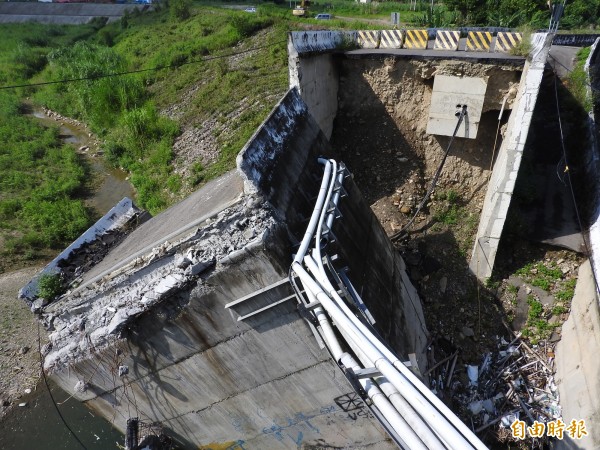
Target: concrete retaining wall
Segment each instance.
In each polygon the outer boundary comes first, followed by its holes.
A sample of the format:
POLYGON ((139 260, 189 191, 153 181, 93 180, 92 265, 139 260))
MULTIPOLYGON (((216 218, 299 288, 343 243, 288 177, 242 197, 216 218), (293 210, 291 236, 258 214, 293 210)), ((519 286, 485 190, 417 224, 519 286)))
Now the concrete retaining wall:
MULTIPOLYGON (((591 204, 590 206, 591 216, 586 219, 591 224, 589 230, 588 237, 591 247, 591 261, 592 267, 596 274, 600 274, 600 162, 600 150, 599 146, 600 136, 600 130, 596 123, 596 113, 600 111, 600 101, 596 101, 593 105, 592 110, 588 112, 588 137, 589 145, 585 152, 584 165, 587 179, 586 184, 589 188, 590 192, 596 193, 590 196, 591 204)), ((589 82, 592 89, 596 90, 600 88, 600 38, 597 38, 594 44, 585 65, 585 69, 587 73, 589 82)), ((590 88, 588 94, 592 98, 598 97, 593 95, 592 90, 590 88)))
MULTIPOLYGON (((560 450, 580 449, 584 450, 600 448, 600 360, 597 356, 600 352, 600 306, 598 292, 593 271, 599 274, 600 266, 600 156, 598 146, 598 131, 595 118, 600 105, 597 101, 588 117, 588 146, 585 150, 583 165, 586 171, 586 186, 589 191, 591 217, 586 218, 591 225, 588 234, 591 250, 590 259, 580 267, 577 285, 568 320, 562 326, 561 340, 556 346, 556 380, 559 389, 563 420, 567 425, 573 420, 584 420, 588 434, 580 440, 575 441, 568 437, 557 443, 556 448, 560 450)), ((592 89, 597 89, 600 84, 600 39, 596 39, 585 66, 592 89)))
POLYGON ((597 299, 596 290, 589 260, 580 267, 577 285, 568 320, 562 326, 562 337, 556 348, 556 379, 559 390, 563 421, 568 426, 572 420, 584 420, 588 435, 579 440, 574 441, 565 435, 565 439, 556 443, 556 450, 590 450, 600 448, 600 357, 600 309, 597 299))
POLYGON ((594 43, 600 36, 599 34, 556 34, 552 40, 553 45, 570 46, 581 47, 585 47, 593 45, 594 43))
POLYGON ((357 32, 323 31, 313 31, 309 32, 290 32, 288 40, 288 51, 290 88, 297 88, 309 110, 321 128, 328 140, 332 133, 334 120, 337 112, 338 76, 335 60, 335 54, 331 53, 335 49, 343 47, 345 42, 355 42, 357 32))
MULTIPOLYGON (((45 313, 54 330, 45 365, 54 371, 53 379, 104 417, 117 419, 114 425, 123 430, 126 418, 134 414, 146 421, 160 421, 189 448, 204 446, 280 449, 300 447, 395 448, 326 351, 321 349, 293 299, 243 321, 237 320, 241 311, 225 305, 286 278, 294 247, 302 236, 317 194, 323 170, 316 157, 333 154, 329 144, 295 89, 290 91, 250 140, 238 157, 239 174, 244 180, 244 191, 241 198, 175 241, 164 243, 125 268, 115 261, 118 275, 108 274, 93 285, 54 304, 45 313), (166 290, 160 288, 167 277, 173 281, 166 290)), ((376 327, 401 357, 414 352, 422 363, 427 339, 420 301, 404 270, 404 264, 350 178, 344 183, 348 195, 341 200, 342 219, 333 224, 336 240, 325 251, 338 255, 338 262, 349 267, 348 275, 377 320, 376 327)), ((144 246, 125 241, 107 260, 115 259, 144 246)), ((152 229, 169 220, 169 210, 146 223, 152 229)), ((283 294, 277 289, 261 294, 268 303, 280 300, 283 294)), ((241 306, 251 311, 256 300, 251 300, 241 306)), ((144 239, 139 232, 130 239, 144 239)))
POLYGON ((30 301, 34 299, 37 294, 39 276, 46 274, 52 275, 60 272, 59 267, 60 262, 69 258, 73 252, 80 248, 87 243, 93 242, 109 231, 117 229, 123 226, 137 214, 142 211, 134 205, 131 199, 125 197, 107 213, 55 258, 25 286, 19 290, 19 298, 30 301))
POLYGON ((532 35, 532 42, 533 48, 526 62, 513 109, 508 124, 506 135, 498 154, 488 186, 470 262, 470 269, 480 280, 484 281, 491 276, 497 251, 510 204, 521 162, 522 154, 524 150, 549 50, 552 40, 552 35, 544 33, 532 35))

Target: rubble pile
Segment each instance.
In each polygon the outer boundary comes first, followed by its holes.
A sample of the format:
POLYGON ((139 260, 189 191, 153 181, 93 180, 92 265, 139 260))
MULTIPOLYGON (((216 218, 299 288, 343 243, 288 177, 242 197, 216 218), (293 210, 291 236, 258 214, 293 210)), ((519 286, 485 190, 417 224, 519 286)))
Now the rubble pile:
MULTIPOLYGON (((546 343, 545 347, 530 346, 517 335, 510 343, 502 337, 497 338, 497 350, 484 354, 479 365, 457 364, 460 357, 459 350, 453 349, 428 371, 431 387, 439 396, 452 403, 453 409, 476 433, 483 435, 490 433, 495 434, 494 440, 501 442, 518 441, 510 426, 517 420, 522 421, 531 427, 535 422, 544 423, 561 418, 558 390, 553 378, 554 366, 554 344, 546 343)), ((542 448, 544 436, 536 439, 532 446, 542 448)))
POLYGON ((87 356, 90 349, 100 349, 121 337, 121 333, 134 318, 159 305, 193 280, 206 288, 199 279, 202 274, 231 263, 236 257, 252 250, 253 246, 262 247, 266 234, 273 230, 274 219, 269 208, 258 197, 248 196, 245 200, 225 210, 205 222, 202 227, 193 228, 173 242, 165 241, 144 255, 136 258, 86 287, 75 291, 62 298, 60 302, 53 302, 45 309, 42 320, 47 330, 51 332, 49 346, 42 352, 46 355, 45 367, 49 369, 59 365, 67 365, 73 361, 87 356), (83 338, 74 339, 74 335, 83 338))
POLYGON ((57 265, 60 269, 62 280, 65 286, 71 286, 78 278, 92 267, 104 259, 104 258, 112 248, 116 246, 132 231, 140 224, 149 219, 149 214, 143 210, 136 214, 123 226, 119 228, 108 230, 93 241, 83 243, 80 247, 72 251, 68 258, 59 261, 57 265))

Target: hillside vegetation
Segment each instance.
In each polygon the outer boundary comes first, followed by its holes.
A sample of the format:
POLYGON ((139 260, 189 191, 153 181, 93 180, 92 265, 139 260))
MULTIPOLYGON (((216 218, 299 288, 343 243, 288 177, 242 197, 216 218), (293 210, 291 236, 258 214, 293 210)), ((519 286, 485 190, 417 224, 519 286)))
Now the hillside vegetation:
POLYGON ((188 19, 174 18, 166 8, 149 14, 125 16, 120 22, 109 24, 99 19, 87 26, 4 25, 0 31, 0 86, 52 82, 58 80, 82 80, 0 90, 0 138, 4 145, 0 149, 0 237, 2 256, 0 270, 11 264, 20 266, 24 260, 48 256, 47 250, 62 248, 90 225, 94 215, 83 206, 83 199, 90 194, 86 179, 86 162, 73 148, 60 143, 58 129, 45 129, 33 118, 23 114, 25 99, 87 123, 103 142, 104 153, 110 162, 129 171, 137 194, 137 203, 155 214, 195 189, 202 183, 234 167, 235 156, 287 88, 286 36, 290 24, 276 15, 194 6, 188 19), (209 155, 195 155, 195 147, 205 148, 209 155), (208 148, 196 139, 200 134, 210 144, 208 148), (104 76, 124 72, 135 72, 119 76, 104 76))

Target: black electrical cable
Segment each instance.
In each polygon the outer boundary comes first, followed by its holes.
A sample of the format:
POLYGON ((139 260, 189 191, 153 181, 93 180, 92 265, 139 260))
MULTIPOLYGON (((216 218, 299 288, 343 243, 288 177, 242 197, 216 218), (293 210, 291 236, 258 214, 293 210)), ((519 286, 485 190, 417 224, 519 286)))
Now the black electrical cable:
POLYGON ((58 414, 64 425, 70 433, 83 449, 87 450, 87 448, 71 428, 66 421, 64 417, 60 411, 52 393, 47 379, 43 365, 43 357, 41 349, 41 343, 40 324, 38 319, 37 327, 38 337, 38 350, 40 358, 40 368, 45 385, 50 396, 52 402, 58 414))
POLYGON ((460 112, 458 113, 458 120, 455 129, 446 149, 444 156, 435 174, 430 187, 418 207, 416 211, 407 224, 399 231, 390 237, 392 241, 397 239, 404 235, 411 226, 424 205, 428 200, 435 188, 443 167, 450 151, 455 137, 465 116, 467 116, 467 105, 462 105, 460 112))
POLYGON ((121 76, 165 69, 172 69, 187 65, 200 63, 213 60, 226 58, 243 54, 273 46, 273 45, 285 42, 286 41, 276 41, 276 42, 248 49, 243 51, 231 53, 223 55, 211 56, 196 60, 189 61, 181 63, 167 65, 157 66, 150 68, 102 74, 86 77, 66 79, 35 83, 22 84, 18 85, 0 86, 0 90, 12 89, 28 87, 34 87, 57 84, 85 81, 89 81, 101 79, 121 76))
MULTIPOLYGON (((586 251, 586 256, 591 257, 590 247, 586 238, 582 221, 575 195, 570 174, 568 159, 565 145, 559 101, 557 75, 555 70, 554 72, 554 87, 558 121, 559 125, 561 146, 562 150, 562 158, 565 164, 565 178, 568 182, 569 189, 573 203, 579 228, 586 251)), ((596 289, 597 294, 600 295, 600 287, 593 262, 591 265, 592 275, 596 289)))

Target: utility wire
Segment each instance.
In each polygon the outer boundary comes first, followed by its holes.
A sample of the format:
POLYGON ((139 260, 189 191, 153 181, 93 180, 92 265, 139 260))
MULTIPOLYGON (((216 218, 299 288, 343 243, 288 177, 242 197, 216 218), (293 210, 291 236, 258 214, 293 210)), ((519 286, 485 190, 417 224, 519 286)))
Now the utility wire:
POLYGON ((467 105, 462 105, 460 112, 458 113, 458 121, 447 147, 443 158, 435 174, 430 187, 421 202, 418 206, 416 211, 407 224, 399 231, 390 237, 392 241, 401 237, 412 225, 417 216, 420 212, 422 208, 429 199, 432 193, 435 188, 445 162, 450 151, 455 137, 465 116, 467 116, 467 105))
POLYGON ((244 50, 239 52, 235 52, 223 55, 209 56, 198 60, 194 60, 181 63, 156 66, 151 68, 101 74, 77 78, 70 78, 43 82, 35 83, 28 83, 17 85, 0 86, 0 90, 13 89, 27 87, 36 87, 50 85, 84 81, 88 81, 134 74, 160 70, 165 69, 172 69, 187 65, 196 64, 213 60, 221 59, 244 54, 270 47, 274 45, 286 42, 282 40, 244 50))
MULTIPOLYGON (((562 152, 562 159, 564 159, 565 167, 565 178, 568 182, 569 189, 573 203, 579 228, 586 251, 586 256, 591 257, 591 252, 589 244, 585 234, 584 229, 576 199, 574 190, 571 179, 566 149, 565 145, 559 101, 557 75, 555 70, 554 85, 555 97, 559 127, 562 152)), ((597 294, 600 294, 600 287, 595 269, 593 263, 590 263, 592 274, 597 294)))
POLYGON ((43 357, 41 349, 41 343, 40 324, 38 319, 37 327, 38 337, 38 350, 40 358, 40 367, 43 379, 48 392, 52 402, 61 420, 70 433, 83 449, 87 450, 87 448, 67 423, 58 406, 51 391, 45 372, 43 365, 43 357))

